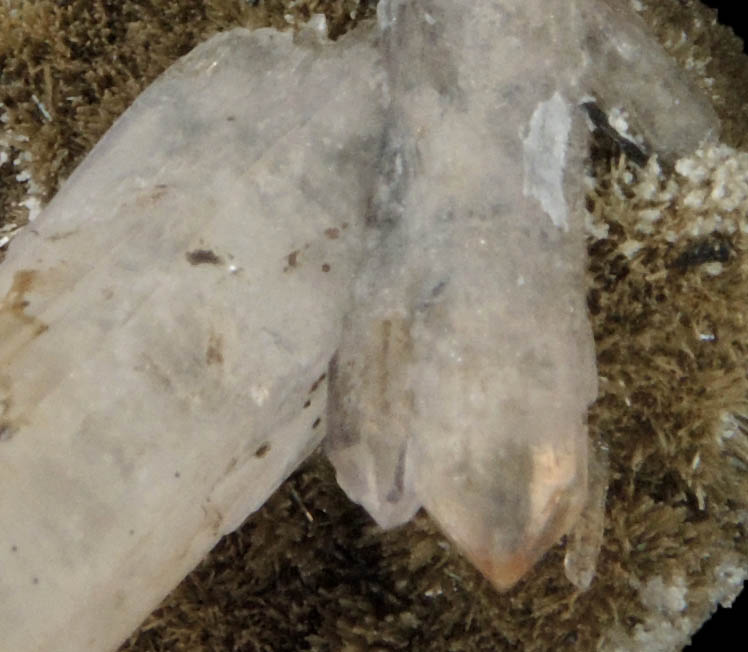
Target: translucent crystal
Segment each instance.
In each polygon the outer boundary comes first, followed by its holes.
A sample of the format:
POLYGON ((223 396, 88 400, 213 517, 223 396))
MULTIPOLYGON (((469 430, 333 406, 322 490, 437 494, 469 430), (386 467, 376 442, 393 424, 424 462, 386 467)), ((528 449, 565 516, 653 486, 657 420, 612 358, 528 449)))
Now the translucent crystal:
MULTIPOLYGON (((634 18, 601 0, 542 0, 457 3, 445 0, 382 0, 378 8, 390 109, 379 166, 379 182, 368 218, 368 255, 354 287, 355 308, 347 317, 341 346, 331 369, 328 450, 343 488, 385 527, 406 521, 421 504, 498 588, 510 587, 558 538, 572 528, 587 500, 588 439, 584 416, 596 393, 596 369, 592 336, 586 315, 584 275, 585 264, 582 160, 586 150, 586 123, 579 105, 593 94, 599 106, 624 105, 652 148, 667 155, 692 148, 718 128, 709 103, 691 90, 678 70, 634 18)), ((571 565, 576 583, 588 584, 590 570, 576 558, 571 565)), ((594 499, 589 509, 602 510, 602 501, 594 499)), ((602 523, 599 515, 584 522, 602 523)))
POLYGON ((181 60, 148 88, 103 138, 34 223, 15 238, 0 269, 0 649, 15 652, 113 650, 218 541, 256 509, 319 442, 325 427, 316 427, 327 397, 322 377, 337 346, 343 315, 349 306, 349 281, 360 261, 362 227, 382 119, 375 51, 363 31, 334 43, 301 45, 273 30, 237 30, 216 36, 181 60))

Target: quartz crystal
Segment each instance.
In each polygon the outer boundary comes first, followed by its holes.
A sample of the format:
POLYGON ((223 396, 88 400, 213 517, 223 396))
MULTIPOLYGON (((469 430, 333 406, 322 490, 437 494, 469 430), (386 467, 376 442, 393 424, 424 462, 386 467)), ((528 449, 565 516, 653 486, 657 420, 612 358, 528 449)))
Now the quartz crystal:
MULTIPOLYGON (((682 74, 636 20, 607 2, 565 0, 453 2, 446 0, 383 0, 378 7, 389 114, 383 140, 378 184, 367 220, 367 257, 354 285, 355 306, 346 319, 341 345, 331 367, 327 449, 342 487, 386 528, 407 521, 422 505, 497 588, 508 588, 575 523, 587 500, 588 439, 585 421, 587 407, 595 399, 597 378, 592 336, 585 308, 583 211, 585 119, 580 103, 626 108, 647 146, 667 157, 692 149, 704 138, 716 135, 717 122, 709 103, 690 89, 682 74)), ((596 550, 588 545, 590 559, 567 563, 571 580, 588 585, 596 550)), ((601 533, 601 515, 585 518, 601 533)), ((600 499, 589 501, 590 510, 602 510, 600 499)))
POLYGON ((216 36, 178 62, 141 95, 82 163, 44 212, 13 243, 0 272, 0 636, 5 650, 112 650, 218 540, 258 507, 320 440, 325 400, 329 421, 327 449, 342 487, 384 527, 406 522, 422 505, 497 588, 508 588, 561 536, 580 523, 579 546, 565 564, 570 578, 582 587, 591 580, 602 521, 604 473, 588 501, 589 448, 584 413, 596 394, 595 360, 584 295, 583 170, 587 129, 581 104, 625 109, 643 148, 671 158, 717 132, 714 113, 637 21, 612 0, 381 0, 377 26, 363 26, 335 43, 320 41, 321 19, 295 38, 268 30, 238 30, 216 36), (329 401, 324 381, 329 362, 329 401))
POLYGON ((72 652, 114 649, 224 534, 238 527, 318 444, 325 426, 313 427, 325 407, 326 385, 320 381, 336 348, 348 299, 347 284, 360 262, 362 221, 368 193, 365 181, 374 175, 381 116, 375 52, 365 34, 320 45, 307 33, 296 44, 289 33, 238 30, 216 36, 177 63, 142 94, 96 146, 40 216, 15 238, 0 268, 0 582, 0 650, 72 652))

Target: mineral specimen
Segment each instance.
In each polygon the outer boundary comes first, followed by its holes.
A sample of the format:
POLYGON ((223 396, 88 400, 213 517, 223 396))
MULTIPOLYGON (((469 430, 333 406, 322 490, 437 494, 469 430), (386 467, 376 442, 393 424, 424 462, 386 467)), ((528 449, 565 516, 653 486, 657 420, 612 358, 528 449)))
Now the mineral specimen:
MULTIPOLYGON (((584 301, 583 166, 587 130, 580 104, 625 108, 648 149, 672 157, 717 131, 713 113, 632 17, 605 0, 540 0, 458 3, 441 0, 382 0, 378 31, 365 27, 333 44, 317 42, 312 29, 293 39, 268 30, 223 33, 195 50, 152 85, 99 143, 40 217, 16 240, 0 270, 0 524, 0 629, 5 647, 16 651, 109 649, 124 637, 222 536, 256 508, 320 440, 325 371, 331 358, 328 449, 342 487, 385 527, 404 522, 422 505, 498 588, 510 587, 577 520, 587 500, 588 447, 584 413, 596 390, 595 361, 584 301)), ((582 535, 586 552, 566 560, 571 578, 582 586, 590 580, 594 546, 582 535)), ((600 492, 583 522, 600 529, 600 492)))

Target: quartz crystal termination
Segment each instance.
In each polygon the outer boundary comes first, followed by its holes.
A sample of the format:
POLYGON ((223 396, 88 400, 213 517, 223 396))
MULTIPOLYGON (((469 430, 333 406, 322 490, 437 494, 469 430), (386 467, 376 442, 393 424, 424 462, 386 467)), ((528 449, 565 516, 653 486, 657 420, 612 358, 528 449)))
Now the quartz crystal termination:
MULTIPOLYGON (((601 106, 625 106, 651 147, 666 156, 689 151, 718 130, 710 103, 693 91, 674 64, 632 16, 601 0, 455 3, 444 0, 384 0, 377 6, 390 107, 380 155, 379 182, 370 207, 366 260, 354 285, 354 308, 347 316, 341 346, 330 368, 328 453, 342 488, 385 528, 406 522, 421 506, 498 589, 508 589, 564 534, 576 524, 587 500, 588 446, 586 411, 598 391, 593 341, 585 306, 582 160, 586 150, 586 127, 579 103, 592 94, 601 106)), ((590 580, 594 559, 567 564, 569 579, 584 587, 590 580)), ((603 500, 590 500, 589 510, 603 510, 603 500)), ((599 514, 582 520, 601 525, 599 514)))

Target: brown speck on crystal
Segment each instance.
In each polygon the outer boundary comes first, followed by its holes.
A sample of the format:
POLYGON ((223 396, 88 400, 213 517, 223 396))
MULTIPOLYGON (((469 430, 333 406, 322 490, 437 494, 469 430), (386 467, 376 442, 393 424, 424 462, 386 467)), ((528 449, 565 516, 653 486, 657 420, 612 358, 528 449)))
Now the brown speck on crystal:
POLYGON ((222 263, 222 259, 210 249, 197 249, 186 253, 186 258, 189 263, 194 266, 204 264, 217 265, 222 263))

